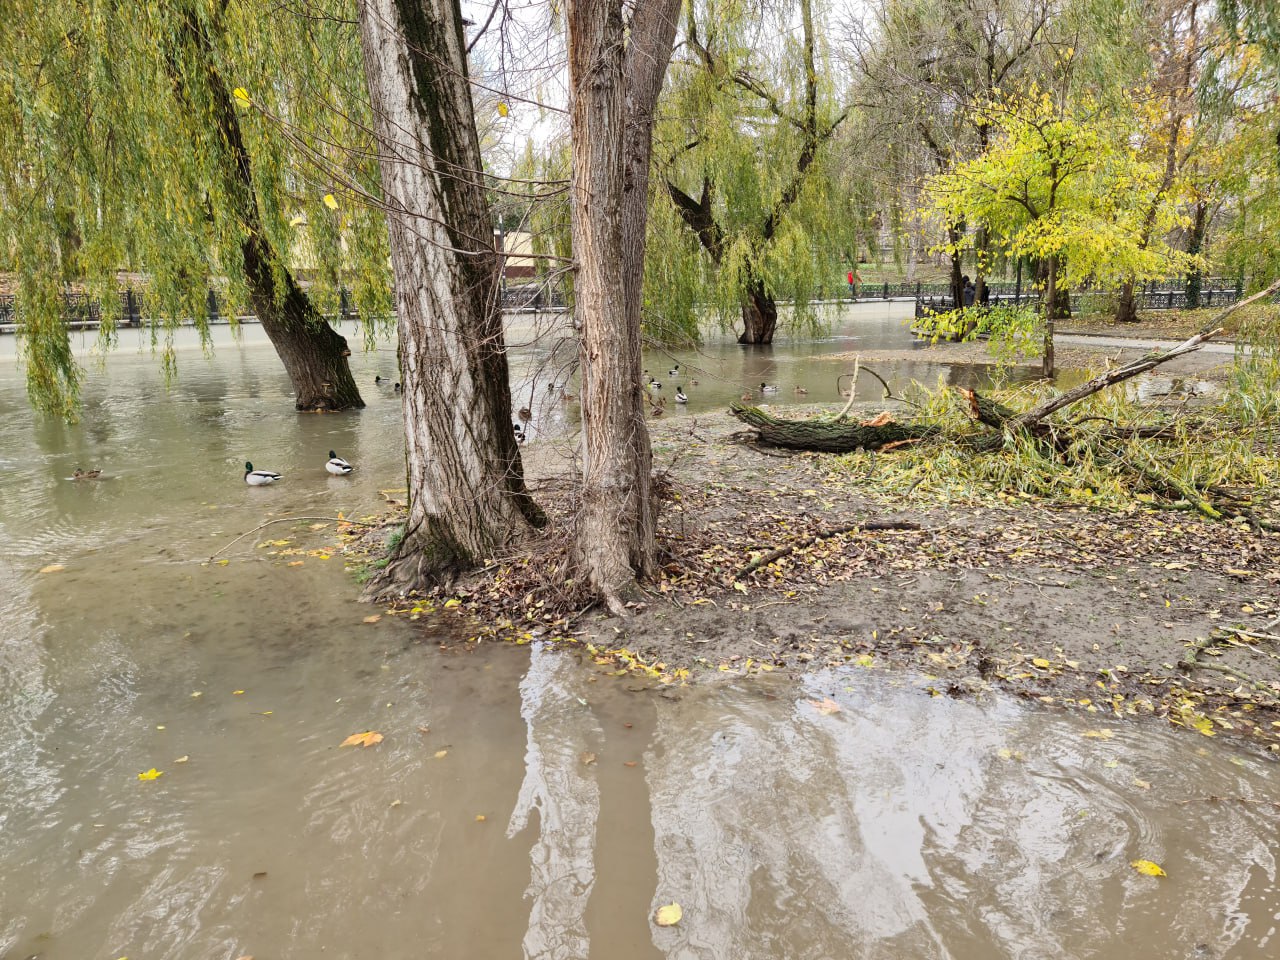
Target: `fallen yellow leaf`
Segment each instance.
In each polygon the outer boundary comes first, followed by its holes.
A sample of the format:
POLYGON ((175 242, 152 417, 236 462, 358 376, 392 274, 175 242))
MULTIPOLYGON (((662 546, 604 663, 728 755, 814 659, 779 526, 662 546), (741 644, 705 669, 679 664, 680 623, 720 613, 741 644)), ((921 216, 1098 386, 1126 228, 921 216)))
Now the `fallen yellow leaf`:
POLYGON ((179 764, 189 762, 189 755, 183 755, 175 760, 174 762, 179 764))
POLYGON ((683 915, 682 907, 677 903, 673 903, 660 907, 656 912, 655 919, 656 925, 665 927, 677 925, 681 920, 683 915))
POLYGON ((1159 877, 1167 876, 1166 872, 1157 864, 1149 860, 1139 859, 1131 862, 1130 866, 1138 872, 1146 876, 1159 877))
POLYGON ((344 740, 340 746, 344 747, 349 746, 358 746, 368 747, 377 744, 383 740, 383 735, 375 731, 368 731, 366 732, 353 734, 344 740))
POLYGON ((479 814, 475 816, 475 822, 485 822, 487 818, 484 814, 479 814))
POLYGON ((1050 661, 1044 658, 1033 658, 1032 663, 1037 667, 1043 669, 1048 669, 1051 665, 1050 661))
POLYGON ((840 712, 842 709, 839 704, 829 698, 825 698, 820 701, 813 700, 809 701, 821 714, 828 715, 840 712))
POLYGON ((442 749, 435 752, 434 758, 439 759, 444 758, 448 753, 448 749, 442 749))
POLYGON ((233 691, 233 695, 242 695, 246 692, 242 689, 238 689, 233 691))
POLYGON ((380 614, 376 615, 366 616, 363 620, 364 623, 371 624, 379 622, 381 618, 380 614))
POLYGON ((39 573, 43 574, 59 572, 65 570, 65 565, 60 563, 53 563, 40 568, 39 573))
POLYGON ((330 209, 335 210, 338 208, 338 202, 332 193, 324 195, 323 200, 324 204, 330 209))
POLYGON ((153 781, 164 774, 153 767, 150 769, 137 775, 140 781, 153 781))
POLYGON ((1082 735, 1087 738, 1105 740, 1109 740, 1113 738, 1115 734, 1114 730, 1105 728, 1103 729, 1086 730, 1082 735))

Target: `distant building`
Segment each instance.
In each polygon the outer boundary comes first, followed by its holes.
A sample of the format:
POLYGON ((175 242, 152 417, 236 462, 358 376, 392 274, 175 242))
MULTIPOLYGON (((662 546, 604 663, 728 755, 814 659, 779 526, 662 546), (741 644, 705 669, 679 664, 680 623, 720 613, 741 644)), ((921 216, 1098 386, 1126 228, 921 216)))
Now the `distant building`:
POLYGON ((505 278, 508 283, 521 283, 537 278, 537 262, 534 255, 532 234, 523 230, 496 235, 502 240, 505 257, 505 278))

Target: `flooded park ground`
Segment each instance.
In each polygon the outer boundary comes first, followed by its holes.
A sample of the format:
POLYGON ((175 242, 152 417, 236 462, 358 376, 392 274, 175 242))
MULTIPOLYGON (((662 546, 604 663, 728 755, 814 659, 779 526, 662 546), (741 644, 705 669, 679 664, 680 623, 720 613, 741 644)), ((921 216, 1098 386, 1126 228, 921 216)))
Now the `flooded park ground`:
MULTIPOLYGON (((665 521, 671 542, 711 566, 770 537, 766 490, 800 503, 814 524, 855 512, 917 523, 832 549, 783 586, 760 575, 712 603, 650 606, 617 633, 608 621, 583 620, 574 644, 465 642, 475 631, 453 614, 408 619, 362 604, 333 519, 277 525, 209 558, 271 518, 378 516, 404 476, 398 396, 372 380, 396 372, 392 348, 352 357, 368 408, 339 416, 296 415, 276 356, 246 327, 243 344, 219 341, 211 359, 184 348, 170 389, 151 356, 128 345, 86 380, 83 416, 72 426, 30 414, 18 371, 6 358, 0 384, 0 958, 577 958, 1120 958, 1136 954, 1251 960, 1275 955, 1280 906, 1276 861, 1280 769, 1239 722, 1275 719, 1198 700, 1179 729, 1161 687, 1137 682, 1148 666, 1177 662, 1192 637, 1236 616, 1275 617, 1274 561, 1245 538, 1215 540, 1187 516, 1169 520, 1166 557, 1140 547, 1152 520, 890 502, 838 482, 819 457, 772 458, 734 441, 724 405, 762 382, 778 385, 777 403, 839 403, 841 353, 879 354, 888 380, 984 384, 985 367, 941 364, 910 349, 900 317, 886 309, 852 315, 843 337, 749 354, 729 343, 649 359, 653 373, 691 398, 655 421, 656 458, 682 497, 665 521), (586 642, 665 658, 665 678, 586 652, 586 642), (244 460, 286 475, 279 485, 251 489, 241 481, 244 460), (346 478, 324 472, 330 448, 357 466, 346 478), (743 527, 728 506, 748 500, 761 525, 743 527), (678 902, 677 925, 657 926, 654 911, 678 902), (340 746, 361 731, 382 735, 374 747, 340 746), (70 480, 77 468, 103 470, 94 482, 70 480)), ((559 471, 576 410, 545 383, 566 383, 553 341, 513 348, 517 398, 536 397, 528 455, 534 483, 559 471)), ((1230 655, 1263 672, 1268 651, 1230 655)))

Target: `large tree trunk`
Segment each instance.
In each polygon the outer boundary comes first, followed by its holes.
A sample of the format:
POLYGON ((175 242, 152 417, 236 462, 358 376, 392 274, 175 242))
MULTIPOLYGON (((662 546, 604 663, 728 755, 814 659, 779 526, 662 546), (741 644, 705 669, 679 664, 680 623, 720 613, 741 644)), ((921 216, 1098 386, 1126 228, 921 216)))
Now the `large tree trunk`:
POLYGON ((655 553, 650 451, 641 384, 640 297, 642 263, 634 260, 643 242, 645 197, 652 112, 670 50, 666 20, 675 15, 669 0, 639 7, 627 33, 621 0, 570 0, 565 10, 568 27, 572 147, 572 235, 576 264, 575 307, 581 331, 583 446, 583 487, 576 542, 576 557, 587 585, 616 614, 625 614, 624 601, 639 580, 654 572, 655 553))
POLYGON ((409 507, 405 536, 372 592, 385 593, 431 584, 475 565, 543 519, 524 486, 521 457, 512 430, 511 400, 499 297, 499 265, 484 188, 481 158, 472 107, 460 11, 456 0, 360 0, 359 16, 367 82, 373 107, 394 272, 403 391, 409 507))
POLYGON ((1135 279, 1129 278, 1122 283, 1115 306, 1114 319, 1120 323, 1136 323, 1138 319, 1136 290, 1137 286, 1135 279))
MULTIPOLYGON (((348 365, 350 353, 345 338, 335 332, 302 291, 268 239, 260 215, 250 156, 245 146, 234 102, 216 63, 206 25, 191 9, 183 13, 182 45, 189 56, 189 67, 200 72, 209 100, 209 111, 222 143, 221 170, 224 190, 234 203, 243 237, 241 242, 242 268, 253 309, 286 369, 295 392, 295 407, 300 410, 336 410, 365 406, 348 365)), ((170 71, 177 93, 189 109, 202 109, 190 95, 188 75, 170 58, 170 71)))
MULTIPOLYGON (((1196 203, 1193 221, 1188 237, 1187 252, 1197 256, 1202 251, 1207 231, 1208 219, 1208 205, 1203 200, 1196 203)), ((1196 309, 1200 307, 1201 291, 1203 275, 1199 269, 1194 269, 1186 276, 1186 309, 1196 309)))
POLYGON ((762 281, 754 280, 746 291, 741 309, 744 330, 738 338, 739 344, 750 345, 765 345, 772 344, 777 324, 777 306, 773 297, 768 294, 762 281))

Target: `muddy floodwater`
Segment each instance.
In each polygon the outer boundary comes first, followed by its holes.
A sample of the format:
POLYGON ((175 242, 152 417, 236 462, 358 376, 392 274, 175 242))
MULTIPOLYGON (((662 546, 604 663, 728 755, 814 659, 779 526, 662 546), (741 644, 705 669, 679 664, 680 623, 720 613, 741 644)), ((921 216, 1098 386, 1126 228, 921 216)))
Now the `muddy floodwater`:
MULTIPOLYGON (((711 678, 690 687, 660 687, 603 672, 573 653, 540 647, 440 645, 451 637, 362 606, 324 520, 272 526, 225 551, 226 564, 203 562, 239 535, 276 516, 361 516, 379 508, 381 490, 403 485, 398 396, 371 380, 396 373, 392 348, 352 357, 369 407, 343 416, 296 415, 275 354, 249 329, 241 346, 220 335, 213 358, 182 348, 177 382, 167 391, 154 359, 130 346, 87 374, 82 420, 70 426, 28 412, 21 375, 9 357, 0 368, 0 960, 419 958, 795 959, 1271 958, 1280 955, 1280 766, 1240 747, 1151 724, 1051 711, 996 696, 977 702, 933 695, 928 677, 854 668, 795 677, 711 678), (241 481, 245 459, 286 476, 274 487, 249 488, 241 481), (322 468, 331 447, 356 465, 350 477, 330 477, 322 468), (653 911, 677 902, 684 915, 675 927, 656 926, 653 911), (350 734, 381 732, 375 747, 340 747, 350 734), (1157 862, 1168 876, 1142 876, 1130 863, 1157 862), (69 480, 76 468, 103 470, 95 481, 69 480)), ((717 404, 757 378, 795 385, 827 345, 775 347, 772 373, 728 343, 674 358, 650 354, 650 361, 713 369, 717 404)), ((553 347, 543 342, 513 350, 518 391, 560 384, 553 347)), ((539 404, 538 428, 565 429, 576 414, 558 395, 539 404)), ((903 336, 899 318, 867 312, 867 337, 903 336)), ((935 366, 900 374, 932 381, 954 373, 935 366)))

